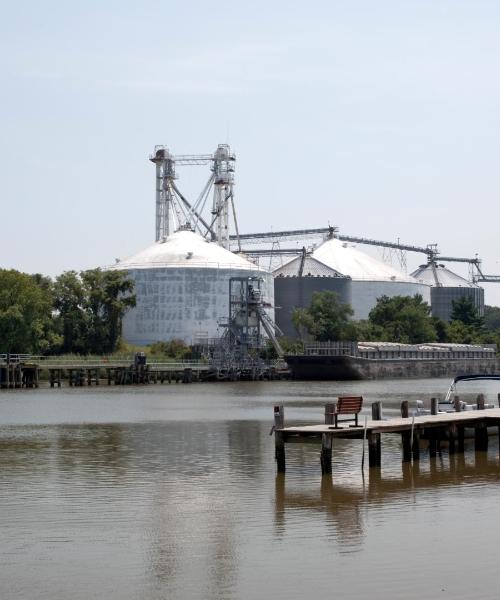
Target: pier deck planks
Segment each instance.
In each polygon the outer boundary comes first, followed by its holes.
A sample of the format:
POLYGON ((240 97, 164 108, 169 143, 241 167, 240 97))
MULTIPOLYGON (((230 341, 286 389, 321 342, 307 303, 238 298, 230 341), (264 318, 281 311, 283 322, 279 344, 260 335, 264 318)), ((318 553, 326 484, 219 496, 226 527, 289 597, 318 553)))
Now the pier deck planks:
MULTIPOLYGON (((439 413, 435 415, 423 415, 414 417, 414 428, 442 427, 454 424, 467 425, 483 420, 488 424, 495 425, 500 423, 500 409, 489 409, 448 413, 439 413)), ((303 436, 316 436, 324 434, 330 434, 334 437, 363 437, 364 425, 353 427, 347 426, 336 428, 326 424, 318 424, 314 425, 302 425, 285 427, 276 430, 286 435, 303 436)), ((412 417, 405 418, 397 417, 382 421, 367 420, 366 432, 377 433, 398 433, 412 429, 412 417)))

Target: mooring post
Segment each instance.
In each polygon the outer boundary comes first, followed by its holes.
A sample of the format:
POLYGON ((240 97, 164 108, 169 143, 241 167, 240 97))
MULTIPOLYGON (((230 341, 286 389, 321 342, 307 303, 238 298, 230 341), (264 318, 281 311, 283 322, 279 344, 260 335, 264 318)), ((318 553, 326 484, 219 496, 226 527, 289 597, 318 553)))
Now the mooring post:
MULTIPOLYGON (((464 429, 463 425, 457 424, 453 431, 455 437, 458 443, 456 450, 460 453, 464 453, 464 429)), ((454 396, 454 408, 456 412, 462 412, 462 407, 461 402, 458 396, 454 396)))
POLYGON ((332 473, 332 434, 322 434, 321 459, 320 457, 321 465, 322 475, 328 475, 332 473))
POLYGON ((284 405, 274 405, 274 424, 275 446, 275 456, 277 463, 278 472, 285 472, 286 468, 285 453, 285 443, 283 434, 278 430, 284 428, 284 405))
MULTIPOLYGON (((436 456, 437 452, 437 436, 436 429, 433 427, 427 429, 427 431, 429 442, 429 456, 432 458, 436 456)), ((430 403, 431 415, 438 415, 438 399, 432 396, 430 403)))
POLYGON ((420 434, 419 430, 414 428, 414 422, 412 422, 412 431, 411 438, 412 446, 411 448, 413 461, 419 461, 420 457, 420 434))
MULTIPOLYGON (((403 454, 402 458, 403 462, 411 462, 411 430, 401 432, 403 454)), ((409 401, 405 400, 401 402, 401 414, 402 418, 409 418, 409 401)))
MULTIPOLYGON (((488 433, 486 423, 482 422, 483 423, 478 423, 475 427, 475 451, 487 451, 488 447, 488 433)), ((484 410, 485 401, 483 393, 477 396, 477 410, 484 410)))
MULTIPOLYGON (((321 463, 322 474, 324 475, 332 473, 332 448, 333 436, 330 434, 322 434, 321 463)), ((334 421, 335 403, 327 403, 325 406, 325 425, 332 425, 334 421)))
POLYGON ((457 433, 457 429, 455 424, 450 424, 447 429, 449 444, 449 453, 450 455, 455 454, 456 446, 457 433))
MULTIPOLYGON (((381 437, 380 433, 373 433, 370 431, 367 435, 368 441, 369 467, 377 467, 381 466, 381 437)), ((382 403, 378 401, 372 404, 372 420, 377 421, 382 420, 382 403)))
POLYGON ((437 415, 438 413, 438 399, 434 397, 432 398, 431 399, 431 415, 437 415))

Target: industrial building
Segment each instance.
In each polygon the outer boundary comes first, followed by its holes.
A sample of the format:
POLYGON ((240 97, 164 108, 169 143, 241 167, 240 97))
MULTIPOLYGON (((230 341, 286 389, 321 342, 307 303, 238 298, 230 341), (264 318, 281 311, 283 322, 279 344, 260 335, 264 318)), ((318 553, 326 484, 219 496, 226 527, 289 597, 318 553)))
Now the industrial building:
MULTIPOLYGON (((314 292, 332 291, 337 293, 341 302, 352 304, 355 320, 366 319, 381 296, 420 296, 432 306, 433 315, 449 320, 453 299, 465 296, 472 298, 481 315, 484 308, 484 293, 477 281, 500 281, 500 277, 482 274, 480 259, 444 257, 438 254, 436 245, 420 247, 341 235, 335 227, 317 229, 239 234, 234 195, 235 158, 227 144, 220 144, 213 154, 193 155, 174 155, 164 146, 156 146, 150 159, 156 166, 156 202, 155 243, 130 257, 118 262, 109 269, 126 270, 135 283, 137 306, 126 314, 123 324, 123 339, 136 344, 146 344, 180 338, 189 344, 204 342, 230 331, 231 308, 230 281, 252 278, 252 289, 258 279, 259 301, 266 312, 261 315, 262 326, 268 338, 275 341, 266 318, 272 319, 276 308, 277 333, 292 337, 297 335, 292 322, 293 310, 309 306, 314 292), (425 253, 429 263, 410 275, 405 274, 406 263, 398 269, 359 250, 357 243, 377 246, 404 255, 407 251, 425 253), (206 183, 195 200, 190 202, 177 186, 178 167, 208 164, 210 172, 206 183), (436 263, 438 258, 443 261, 467 262, 471 268, 473 284, 436 263), (283 248, 279 242, 285 240, 302 240, 311 235, 319 239, 309 248, 283 248), (242 248, 242 244, 268 243, 268 249, 242 248), (271 261, 277 256, 281 263, 271 274, 271 261), (259 257, 270 259, 268 268, 259 266, 259 257), (285 255, 292 256, 282 264, 285 255)), ((249 314, 255 300, 253 296, 243 314, 249 314)))
POLYGON ((358 250, 353 244, 331 237, 324 242, 309 255, 295 258, 274 270, 275 304, 276 323, 286 336, 294 337, 298 335, 291 319, 294 309, 310 307, 313 292, 331 291, 337 293, 341 302, 350 304, 354 312, 353 318, 357 320, 368 318, 370 310, 376 305, 378 298, 385 295, 390 297, 421 294, 425 301, 430 302, 430 286, 358 250))
POLYGON ((221 334, 220 325, 227 322, 229 311, 229 281, 235 277, 261 277, 263 293, 272 305, 273 299, 272 276, 244 258, 234 254, 214 242, 207 241, 194 231, 180 230, 155 243, 138 253, 113 265, 111 269, 126 270, 135 283, 137 306, 126 314, 123 321, 123 338, 134 344, 145 345, 164 340, 181 339, 188 344, 202 343, 221 334))
POLYGON ((475 283, 469 281, 450 270, 442 264, 431 261, 429 264, 422 265, 411 274, 416 279, 420 282, 430 286, 431 302, 432 315, 447 321, 451 319, 454 301, 465 297, 471 299, 480 317, 484 315, 484 289, 479 286, 475 283))
POLYGON ((354 319, 359 320, 368 318, 369 313, 381 296, 410 296, 421 295, 426 302, 430 302, 430 289, 428 283, 423 283, 383 262, 374 258, 359 250, 352 244, 333 237, 319 246, 312 254, 314 258, 343 275, 351 278, 351 305, 354 311, 354 319))

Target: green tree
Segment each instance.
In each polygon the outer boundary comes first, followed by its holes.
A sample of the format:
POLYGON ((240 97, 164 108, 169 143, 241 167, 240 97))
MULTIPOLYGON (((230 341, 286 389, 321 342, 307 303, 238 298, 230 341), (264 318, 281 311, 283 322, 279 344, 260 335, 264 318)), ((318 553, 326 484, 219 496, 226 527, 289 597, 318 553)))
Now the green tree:
POLYGON ((54 306, 58 315, 57 321, 59 329, 63 339, 60 350, 64 353, 86 354, 88 350, 87 345, 90 323, 89 315, 86 309, 86 291, 82 282, 77 272, 73 271, 67 271, 57 277, 54 284, 54 306))
POLYGON ((453 320, 448 327, 448 337, 447 341, 452 343, 465 344, 469 344, 474 343, 477 333, 475 329, 472 325, 468 325, 460 320, 453 320))
POLYGON ((476 329, 482 329, 484 322, 483 318, 479 316, 476 306, 471 298, 464 296, 452 301, 452 311, 450 321, 460 321, 466 325, 471 326, 476 329))
POLYGON ((128 278, 126 273, 118 271, 103 271, 99 269, 92 269, 78 274, 74 271, 65 272, 57 278, 54 287, 54 305, 57 312, 57 323, 63 338, 61 351, 82 354, 94 353, 99 354, 112 352, 116 349, 121 333, 122 318, 127 310, 135 305, 136 301, 133 291, 133 281, 128 278))
POLYGON ((351 340, 355 334, 355 325, 350 321, 353 311, 350 305, 341 303, 337 294, 333 292, 315 292, 312 297, 311 304, 308 309, 299 309, 295 310, 292 316, 292 320, 296 328, 302 335, 305 331, 312 336, 318 341, 338 341, 351 340))
POLYGON ((172 358, 183 359, 192 353, 192 348, 186 344, 182 339, 174 339, 169 341, 159 341, 154 343, 149 346, 149 352, 154 356, 166 356, 172 358))
POLYGON ((136 305, 133 280, 129 279, 126 273, 121 271, 103 271, 98 268, 81 272, 80 276, 85 290, 85 308, 89 322, 87 338, 87 350, 92 353, 108 353, 114 351, 121 335, 122 319, 127 310, 136 305))
POLYGON ((484 325, 486 329, 491 330, 500 330, 500 307, 486 305, 484 312, 484 325))
POLYGON ((29 353, 47 352, 61 341, 56 334, 52 314, 52 292, 50 280, 39 275, 32 276, 15 270, 0 270, 0 352, 29 353))
POLYGON ((385 341, 385 332, 384 328, 379 325, 372 323, 368 320, 361 320, 356 322, 355 323, 355 336, 353 337, 353 341, 385 341))
POLYGON ((372 324, 383 328, 385 341, 415 344, 434 341, 438 338, 430 314, 431 310, 429 305, 424 301, 421 295, 413 296, 399 296, 391 297, 383 296, 379 298, 376 305, 369 313, 369 320, 372 324))

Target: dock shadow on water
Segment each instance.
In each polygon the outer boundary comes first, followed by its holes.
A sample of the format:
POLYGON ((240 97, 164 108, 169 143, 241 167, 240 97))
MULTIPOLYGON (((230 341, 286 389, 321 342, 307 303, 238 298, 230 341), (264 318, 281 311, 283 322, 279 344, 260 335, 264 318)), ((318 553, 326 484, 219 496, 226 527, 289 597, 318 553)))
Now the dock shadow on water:
MULTIPOLYGON (((333 476, 321 476, 318 445, 293 445, 287 453, 287 474, 276 474, 273 438, 269 436, 274 403, 285 400, 291 420, 310 422, 328 397, 347 390, 332 388, 332 383, 280 382, 175 387, 121 391, 98 389, 29 391, 29 395, 10 393, 0 396, 0 526, 2 531, 0 589, 1 600, 84 600, 95 597, 113 600, 206 599, 251 600, 258 598, 296 600, 312 595, 350 599, 368 596, 390 600, 449 598, 456 600, 496 598, 497 533, 494 524, 495 507, 500 504, 500 467, 497 438, 491 439, 488 452, 474 452, 472 443, 467 443, 465 453, 449 456, 445 447, 434 460, 422 449, 420 462, 402 464, 399 438, 383 438, 382 469, 361 469, 361 440, 336 440, 333 457, 333 476)), ((429 396, 444 383, 427 381, 404 386, 399 382, 349 384, 348 392, 362 390, 368 401, 383 399, 389 411, 420 385, 429 396)))

